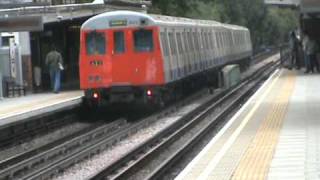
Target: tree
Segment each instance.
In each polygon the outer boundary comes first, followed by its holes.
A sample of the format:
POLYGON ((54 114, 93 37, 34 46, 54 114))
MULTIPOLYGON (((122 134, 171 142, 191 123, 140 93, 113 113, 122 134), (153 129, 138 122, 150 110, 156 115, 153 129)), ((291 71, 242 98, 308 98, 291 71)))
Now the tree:
POLYGON ((150 12, 174 16, 180 16, 198 19, 203 19, 214 20, 225 23, 240 25, 249 28, 254 49, 258 49, 262 46, 268 46, 277 45, 282 42, 286 41, 288 32, 298 25, 298 15, 294 10, 290 9, 269 8, 265 5, 263 0, 190 0, 186 1, 182 0, 153 0, 152 2, 153 6, 150 12))

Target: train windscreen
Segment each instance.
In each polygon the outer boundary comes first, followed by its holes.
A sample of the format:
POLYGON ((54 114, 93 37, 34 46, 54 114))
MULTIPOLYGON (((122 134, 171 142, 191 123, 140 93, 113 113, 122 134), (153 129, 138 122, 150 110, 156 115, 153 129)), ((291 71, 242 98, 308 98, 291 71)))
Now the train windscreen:
POLYGON ((118 32, 114 32, 114 49, 115 53, 120 54, 120 53, 124 53, 125 51, 125 43, 124 32, 122 31, 116 31, 118 32))
POLYGON ((153 41, 153 35, 152 30, 148 30, 142 29, 143 30, 138 30, 134 31, 134 48, 136 52, 149 52, 153 51, 153 46, 154 48, 153 41))
POLYGON ((99 32, 94 31, 87 33, 86 38, 86 46, 87 54, 90 55, 104 55, 106 52, 106 40, 105 35, 103 32, 99 32))

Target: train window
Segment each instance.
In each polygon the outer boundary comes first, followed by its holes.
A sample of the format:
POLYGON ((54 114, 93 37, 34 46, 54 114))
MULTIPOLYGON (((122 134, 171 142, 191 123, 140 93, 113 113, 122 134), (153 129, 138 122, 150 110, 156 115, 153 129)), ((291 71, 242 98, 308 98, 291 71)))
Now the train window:
POLYGON ((204 43, 205 45, 205 49, 209 49, 208 38, 208 34, 206 31, 204 34, 204 41, 205 39, 204 43))
POLYGON ((149 52, 153 51, 153 35, 152 30, 149 30, 142 29, 134 31, 134 48, 136 52, 149 52))
POLYGON ((182 54, 183 54, 183 49, 182 44, 181 33, 178 33, 176 34, 177 40, 179 53, 182 54))
POLYGON ((212 47, 214 49, 215 49, 217 45, 216 46, 215 40, 216 42, 215 36, 215 32, 213 31, 211 35, 212 47))
POLYGON ((199 44, 198 33, 197 32, 193 32, 194 42, 194 48, 197 52, 199 49, 199 44))
POLYGON ((169 55, 168 44, 167 38, 165 33, 163 32, 161 32, 160 35, 162 46, 164 55, 167 56, 169 55))
POLYGON ((227 47, 227 42, 226 33, 224 31, 223 36, 223 41, 225 46, 223 47, 227 47))
POLYGON ((217 32, 215 32, 215 35, 216 39, 215 39, 217 43, 217 48, 221 48, 220 47, 219 37, 217 32))
POLYGON ((206 36, 208 47, 207 48, 208 50, 211 49, 210 38, 209 40, 210 36, 210 32, 207 32, 207 36, 206 36))
POLYGON ((212 32, 210 31, 208 35, 208 37, 209 49, 212 50, 213 49, 212 38, 212 32))
POLYGON ((236 32, 234 36, 235 38, 235 44, 238 45, 237 34, 236 32))
POLYGON ((208 48, 206 46, 206 44, 205 35, 206 37, 205 32, 202 32, 201 35, 201 39, 200 37, 201 41, 201 47, 204 49, 208 48))
POLYGON ((190 44, 189 43, 190 47, 190 50, 193 51, 194 51, 194 48, 193 37, 191 33, 192 32, 188 32, 188 40, 190 44))
POLYGON ((125 51, 125 45, 124 32, 122 31, 117 31, 119 32, 114 32, 114 49, 115 53, 124 53, 125 51))
POLYGON ((221 49, 223 47, 221 34, 222 33, 218 32, 218 38, 220 46, 221 49))
POLYGON ((227 33, 228 39, 228 46, 231 47, 231 39, 230 32, 227 33))
POLYGON ((219 32, 218 35, 219 35, 220 47, 223 48, 224 47, 223 42, 223 38, 222 40, 223 36, 222 38, 222 32, 219 32))
POLYGON ((176 45, 173 33, 169 33, 168 36, 169 34, 169 40, 170 44, 171 54, 174 55, 176 54, 176 45))
POLYGON ((88 33, 87 32, 86 39, 86 50, 88 55, 102 55, 106 53, 106 43, 105 34, 100 32, 93 31, 88 33))
POLYGON ((187 32, 182 33, 184 34, 184 39, 185 51, 188 52, 190 51, 190 46, 189 42, 190 44, 187 34, 187 32))
POLYGON ((211 49, 210 38, 209 40, 210 36, 210 33, 207 32, 206 35, 207 49, 211 49))
POLYGON ((199 45, 200 50, 202 50, 202 47, 203 49, 205 45, 204 42, 204 32, 200 32, 198 35, 199 45))

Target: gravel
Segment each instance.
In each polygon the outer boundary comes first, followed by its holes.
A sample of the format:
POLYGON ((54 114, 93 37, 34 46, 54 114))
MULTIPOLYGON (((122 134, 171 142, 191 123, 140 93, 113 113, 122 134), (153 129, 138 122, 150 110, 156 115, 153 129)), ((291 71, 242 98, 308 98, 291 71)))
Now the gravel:
POLYGON ((8 158, 27 151, 37 148, 62 138, 63 137, 70 135, 80 130, 90 126, 90 123, 83 123, 77 122, 63 127, 40 137, 37 137, 29 141, 13 147, 6 149, 0 151, 0 161, 4 160, 8 158))
POLYGON ((101 171, 109 165, 119 159, 139 145, 154 136, 154 135, 175 122, 181 117, 192 110, 199 106, 205 101, 209 99, 208 96, 199 99, 194 102, 187 105, 175 112, 167 116, 156 121, 155 123, 151 124, 146 128, 142 129, 133 135, 117 143, 112 147, 97 155, 96 155, 89 159, 81 162, 75 165, 68 169, 63 173, 60 176, 52 178, 55 180, 76 180, 87 179, 101 171))

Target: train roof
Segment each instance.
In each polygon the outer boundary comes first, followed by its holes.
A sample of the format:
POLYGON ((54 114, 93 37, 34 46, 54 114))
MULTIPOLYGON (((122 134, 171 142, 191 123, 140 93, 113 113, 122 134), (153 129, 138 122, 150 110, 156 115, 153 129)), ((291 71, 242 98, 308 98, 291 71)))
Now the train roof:
POLYGON ((127 26, 125 27, 132 26, 152 26, 157 25, 162 26, 160 25, 171 26, 201 26, 210 27, 214 26, 217 27, 221 27, 234 30, 248 30, 247 28, 240 26, 235 25, 225 24, 215 21, 194 19, 179 17, 166 16, 162 15, 148 14, 130 11, 114 11, 110 12, 107 12, 93 17, 89 19, 82 25, 81 29, 104 29, 116 27, 127 26))

